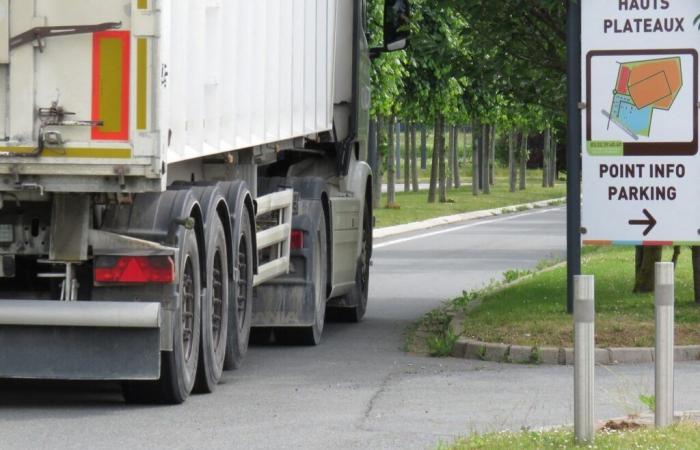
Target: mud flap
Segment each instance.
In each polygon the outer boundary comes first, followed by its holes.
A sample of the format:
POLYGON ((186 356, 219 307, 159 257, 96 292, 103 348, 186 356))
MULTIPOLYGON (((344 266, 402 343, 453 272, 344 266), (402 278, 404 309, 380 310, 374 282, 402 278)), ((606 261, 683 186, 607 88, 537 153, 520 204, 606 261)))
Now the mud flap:
POLYGON ((323 209, 322 202, 314 200, 299 200, 299 214, 293 218, 293 229, 304 231, 304 248, 291 251, 290 273, 256 287, 254 295, 255 299, 253 306, 253 327, 302 326, 313 326, 315 319, 315 304, 308 299, 314 299, 314 287, 312 272, 312 259, 313 249, 316 244, 316 231, 323 209))

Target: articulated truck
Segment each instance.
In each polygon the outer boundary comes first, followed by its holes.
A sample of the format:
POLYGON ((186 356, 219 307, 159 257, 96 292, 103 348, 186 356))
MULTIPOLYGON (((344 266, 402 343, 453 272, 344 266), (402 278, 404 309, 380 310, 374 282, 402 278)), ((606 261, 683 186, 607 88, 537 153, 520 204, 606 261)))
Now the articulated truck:
POLYGON ((251 333, 272 333, 277 341, 311 346, 320 342, 327 311, 342 320, 359 322, 366 311, 372 241, 372 172, 366 162, 370 100, 369 57, 405 47, 407 36, 408 0, 386 0, 383 48, 368 49, 366 0, 0 0, 0 378, 121 381, 127 402, 183 403, 192 391, 212 392, 225 370, 238 368, 246 352, 251 333))

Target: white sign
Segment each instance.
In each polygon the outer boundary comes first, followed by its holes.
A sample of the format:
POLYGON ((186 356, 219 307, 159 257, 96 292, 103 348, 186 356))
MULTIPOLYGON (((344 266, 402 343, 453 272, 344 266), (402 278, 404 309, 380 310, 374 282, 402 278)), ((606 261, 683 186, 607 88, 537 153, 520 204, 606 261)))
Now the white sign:
POLYGON ((699 82, 698 55, 700 44, 700 0, 586 0, 582 3, 582 41, 583 99, 585 106, 583 117, 583 184, 582 237, 584 244, 620 244, 625 245, 687 243, 700 243, 700 156, 698 152, 699 105, 698 86, 699 82))

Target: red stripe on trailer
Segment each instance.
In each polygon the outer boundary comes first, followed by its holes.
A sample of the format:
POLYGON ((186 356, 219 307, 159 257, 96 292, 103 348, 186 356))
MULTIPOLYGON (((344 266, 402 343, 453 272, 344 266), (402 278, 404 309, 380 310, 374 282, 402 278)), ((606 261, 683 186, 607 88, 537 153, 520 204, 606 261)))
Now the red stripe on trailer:
POLYGON ((129 139, 130 59, 130 49, 131 35, 129 31, 107 31, 93 33, 93 64, 92 97, 92 121, 104 121, 103 126, 92 128, 92 140, 124 141, 129 139), (109 41, 117 41, 120 45, 118 54, 103 54, 104 47, 109 41))

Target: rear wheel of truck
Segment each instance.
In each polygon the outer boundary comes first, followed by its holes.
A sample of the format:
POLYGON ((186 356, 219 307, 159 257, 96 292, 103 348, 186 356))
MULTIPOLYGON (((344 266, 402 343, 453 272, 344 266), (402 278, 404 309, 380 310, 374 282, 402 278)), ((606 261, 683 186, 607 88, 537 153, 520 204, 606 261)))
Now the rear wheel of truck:
POLYGON ((247 207, 242 207, 240 216, 238 220, 240 224, 238 236, 234 236, 232 245, 233 283, 229 291, 228 340, 224 365, 224 369, 230 370, 239 368, 247 352, 251 333, 253 286, 253 258, 252 233, 249 213, 247 207))
POLYGON ((222 376, 226 351, 229 304, 229 276, 226 237, 222 222, 218 216, 214 216, 211 221, 205 241, 207 249, 206 256, 206 290, 202 300, 201 343, 195 391, 203 393, 212 393, 222 376))
POLYGON ((325 314, 327 298, 327 244, 325 215, 321 209, 320 217, 315 234, 315 242, 312 251, 312 261, 311 265, 313 285, 313 298, 307 298, 306 301, 313 302, 314 306, 314 322, 312 326, 306 327, 281 327, 275 329, 275 336, 278 342, 295 345, 307 345, 311 346, 320 344, 325 321, 325 314))
POLYGON ((173 324, 173 351, 161 352, 161 377, 155 381, 124 382, 123 393, 126 401, 130 403, 151 403, 180 404, 184 402, 192 391, 195 381, 200 345, 201 319, 201 279, 199 251, 195 230, 186 230, 180 248, 180 265, 178 273, 178 305, 173 324))

